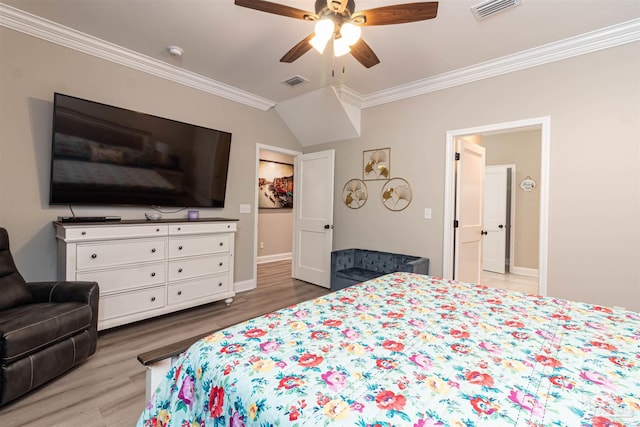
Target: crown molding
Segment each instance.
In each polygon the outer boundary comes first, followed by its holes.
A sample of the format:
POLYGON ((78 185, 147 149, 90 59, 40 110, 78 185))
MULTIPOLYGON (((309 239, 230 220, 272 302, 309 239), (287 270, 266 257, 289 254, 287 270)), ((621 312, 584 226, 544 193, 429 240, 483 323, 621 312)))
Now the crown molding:
MULTIPOLYGON (((364 95, 360 98, 360 108, 366 108, 412 97, 521 70, 605 49, 640 40, 640 18, 629 21, 527 50, 432 77, 415 81, 388 89, 364 95)), ((354 94, 350 93, 350 98, 354 103, 354 94)))
MULTIPOLYGON (((545 64, 640 40, 640 18, 629 21, 485 62, 365 95, 345 86, 339 87, 339 94, 343 101, 362 109, 400 100, 545 64)), ((187 86, 265 111, 273 107, 276 102, 191 72, 80 32, 15 8, 0 3, 0 25, 41 39, 116 63, 187 86)))
POLYGON ((4 4, 0 4, 0 25, 47 41, 125 66, 205 92, 256 108, 265 111, 273 107, 276 102, 239 89, 133 51, 50 21, 4 4))

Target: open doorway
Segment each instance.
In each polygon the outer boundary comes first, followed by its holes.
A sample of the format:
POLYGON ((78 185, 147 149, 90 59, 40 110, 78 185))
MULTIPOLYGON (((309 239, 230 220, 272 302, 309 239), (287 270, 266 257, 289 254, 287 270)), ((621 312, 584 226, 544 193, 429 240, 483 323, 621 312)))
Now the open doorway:
MULTIPOLYGON (((536 265, 532 267, 525 267, 520 272, 532 274, 537 271, 538 280, 537 293, 546 295, 546 280, 548 220, 549 144, 549 131, 550 121, 548 117, 532 119, 451 131, 447 132, 446 149, 447 156, 445 186, 445 193, 443 263, 443 277, 448 278, 455 278, 454 257, 456 247, 454 223, 456 219, 455 204, 456 177, 455 143, 457 139, 477 135, 487 136, 531 130, 539 131, 539 165, 535 168, 539 170, 539 181, 536 189, 539 197, 539 205, 535 210, 535 218, 538 224, 538 229, 534 239, 536 245, 533 249, 536 254, 536 265)), ((519 186, 521 182, 517 176, 513 184, 519 186)), ((509 147, 513 149, 517 148, 517 141, 509 147)), ((531 208, 528 209, 529 217, 531 217, 531 208)), ((526 168, 522 171, 526 174, 526 168)))
MULTIPOLYGON (((284 261, 291 261, 292 255, 293 234, 294 224, 293 209, 286 207, 276 207, 275 201, 268 207, 261 208, 261 197, 270 202, 275 199, 273 184, 273 176, 262 176, 267 182, 260 183, 261 171, 260 166, 278 166, 294 168, 295 157, 301 154, 300 152, 262 144, 256 144, 256 174, 254 210, 255 231, 254 240, 254 277, 257 281, 257 264, 284 261)), ((286 177, 276 176, 279 180, 286 177)), ((292 169, 294 176, 296 170, 292 169)))

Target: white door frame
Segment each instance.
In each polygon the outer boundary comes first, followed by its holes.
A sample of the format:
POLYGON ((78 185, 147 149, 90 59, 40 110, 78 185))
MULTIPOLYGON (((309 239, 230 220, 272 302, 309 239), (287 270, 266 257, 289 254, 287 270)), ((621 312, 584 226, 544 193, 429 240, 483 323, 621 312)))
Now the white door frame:
MULTIPOLYGON (((254 233, 253 256, 253 280, 254 284, 253 288, 257 287, 257 269, 258 247, 258 216, 259 212, 258 205, 258 199, 259 191, 257 186, 258 180, 258 172, 260 156, 260 151, 267 151, 289 155, 295 157, 302 154, 302 152, 264 144, 258 143, 256 145, 255 170, 253 183, 254 187, 254 233)), ((295 216, 295 206, 292 214, 295 216)), ((252 288, 243 288, 243 290, 248 290, 252 288)), ((296 172, 294 167, 294 177, 296 172)))
POLYGON ((444 279, 451 279, 453 275, 453 259, 454 241, 453 222, 455 218, 455 140, 460 137, 472 135, 539 128, 541 132, 541 152, 540 181, 537 187, 540 192, 540 211, 538 285, 538 291, 540 295, 546 296, 547 292, 548 237, 548 214, 550 147, 550 116, 500 123, 465 129, 451 130, 446 132, 444 206, 443 219, 444 223, 443 252, 443 263, 442 270, 444 279))

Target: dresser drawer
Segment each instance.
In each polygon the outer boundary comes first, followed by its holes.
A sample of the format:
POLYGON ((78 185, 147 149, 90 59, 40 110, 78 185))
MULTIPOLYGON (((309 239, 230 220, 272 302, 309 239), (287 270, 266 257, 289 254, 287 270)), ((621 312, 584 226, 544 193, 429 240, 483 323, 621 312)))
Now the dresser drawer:
POLYGON ((193 222, 195 223, 179 224, 173 224, 169 225, 169 235, 172 236, 176 235, 195 234, 230 232, 236 232, 236 222, 222 222, 193 222))
POLYGON ((228 275, 220 275, 218 276, 210 276, 193 280, 172 284, 168 288, 168 305, 177 304, 187 301, 215 295, 216 294, 229 291, 229 284, 228 275))
POLYGON ((58 236, 68 242, 77 241, 85 241, 111 239, 133 238, 142 237, 163 237, 168 235, 168 225, 154 224, 156 225, 138 225, 116 226, 93 226, 89 225, 77 226, 67 226, 63 228, 58 227, 58 236))
POLYGON ((165 259, 165 239, 155 239, 143 240, 133 239, 135 240, 92 244, 81 244, 77 246, 77 270, 99 268, 111 266, 156 261, 161 261, 165 259))
POLYGON ((150 288, 131 292, 127 292, 111 295, 104 297, 101 296, 99 300, 99 320, 107 320, 118 317, 142 312, 162 308, 165 306, 165 286, 150 288))
POLYGON ((229 251, 229 242, 230 236, 227 234, 221 234, 219 235, 189 237, 177 237, 169 239, 169 257, 172 258, 206 254, 224 252, 229 251))
POLYGON ((164 284, 166 278, 165 269, 166 271, 165 263, 160 263, 148 264, 139 266, 123 267, 116 268, 109 270, 87 271, 78 272, 76 275, 76 280, 83 281, 96 281, 99 285, 101 297, 112 292, 123 291, 128 289, 151 286, 155 284, 164 284))
POLYGON ((222 255, 214 255, 210 256, 175 260, 170 260, 169 265, 168 280, 171 281, 184 279, 229 271, 229 266, 230 258, 228 254, 222 255))

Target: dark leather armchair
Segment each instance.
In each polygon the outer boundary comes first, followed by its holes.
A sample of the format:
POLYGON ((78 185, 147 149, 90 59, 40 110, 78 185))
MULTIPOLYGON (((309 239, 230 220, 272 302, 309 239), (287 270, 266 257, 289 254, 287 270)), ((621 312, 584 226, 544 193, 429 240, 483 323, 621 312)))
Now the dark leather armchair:
POLYGON ((96 282, 42 282, 26 283, 17 270, 9 248, 8 232, 0 226, 0 405, 4 405, 65 372, 91 355, 96 351, 99 289, 96 282))

